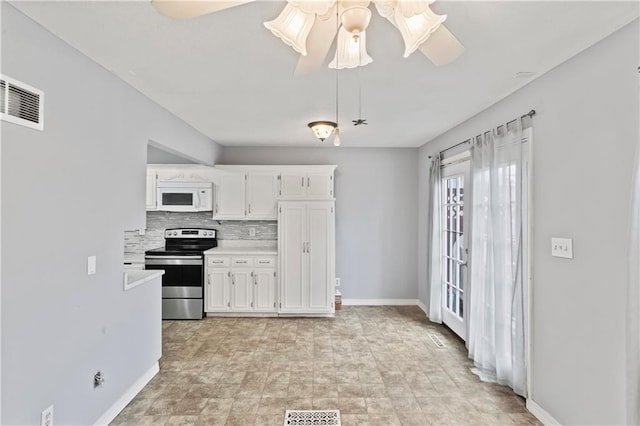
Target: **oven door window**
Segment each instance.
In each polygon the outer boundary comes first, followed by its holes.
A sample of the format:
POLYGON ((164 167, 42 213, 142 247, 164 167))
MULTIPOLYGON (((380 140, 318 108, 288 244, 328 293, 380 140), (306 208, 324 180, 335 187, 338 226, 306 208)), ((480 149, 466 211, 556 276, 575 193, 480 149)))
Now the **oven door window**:
POLYGON ((161 201, 162 205, 167 206, 192 206, 194 203, 194 192, 163 192, 161 201))
POLYGON ((146 269, 164 270, 166 272, 162 277, 162 287, 202 287, 203 277, 203 265, 146 265, 146 269))

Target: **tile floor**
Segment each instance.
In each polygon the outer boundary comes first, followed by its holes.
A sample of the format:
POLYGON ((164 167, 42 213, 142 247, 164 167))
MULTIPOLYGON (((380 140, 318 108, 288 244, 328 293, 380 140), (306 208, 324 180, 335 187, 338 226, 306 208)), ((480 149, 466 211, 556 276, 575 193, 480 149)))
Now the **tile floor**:
POLYGON ((541 424, 525 409, 524 400, 505 387, 480 382, 468 369, 473 365, 468 359, 462 342, 447 329, 427 321, 423 312, 415 306, 387 307, 345 307, 333 318, 208 318, 202 321, 163 321, 163 356, 160 362, 160 372, 119 415, 112 425, 282 425, 285 409, 341 409, 342 425, 397 425, 482 424, 495 425, 518 424, 541 424), (435 332, 446 344, 446 348, 437 348, 428 336, 435 332))

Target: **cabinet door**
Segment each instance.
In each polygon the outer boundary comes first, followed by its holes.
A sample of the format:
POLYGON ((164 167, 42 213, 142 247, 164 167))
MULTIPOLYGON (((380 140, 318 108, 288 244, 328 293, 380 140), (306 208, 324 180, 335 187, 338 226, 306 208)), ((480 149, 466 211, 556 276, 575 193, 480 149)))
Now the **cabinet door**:
POLYGON ((222 171, 216 172, 214 196, 215 202, 213 208, 213 219, 244 219, 245 215, 245 177, 244 173, 222 171))
POLYGON ((278 239, 280 270, 280 303, 279 307, 281 312, 303 312, 306 306, 305 301, 306 296, 307 274, 303 249, 305 241, 305 203, 297 202, 281 202, 279 206, 278 239))
POLYGON ((333 202, 320 202, 316 203, 310 202, 307 209, 308 237, 308 250, 307 254, 309 267, 308 312, 333 312, 334 283, 333 262, 334 252, 333 233, 334 225, 333 202))
POLYGON ((281 172, 280 194, 281 198, 298 198, 302 199, 306 197, 307 190, 306 187, 306 176, 300 173, 294 172, 281 172))
POLYGON ((249 269, 235 269, 231 271, 231 309, 238 312, 247 311, 251 311, 253 303, 253 282, 252 271, 249 269))
POLYGON ((207 277, 205 289, 205 299, 206 301, 205 312, 225 312, 230 310, 229 284, 230 280, 230 270, 227 268, 207 268, 207 277))
POLYGON ((277 206, 278 184, 277 173, 273 172, 248 172, 246 180, 247 216, 250 219, 273 220, 277 219, 277 206))
POLYGON ((315 173, 309 173, 305 182, 307 189, 307 198, 312 199, 325 199, 333 197, 333 176, 329 174, 315 173))
POLYGON ((254 272, 254 283, 255 291, 254 302, 255 304, 254 309, 257 311, 275 311, 276 306, 275 299, 275 277, 276 273, 275 269, 270 269, 268 268, 263 270, 257 269, 254 272))
POLYGON ((157 175, 155 171, 147 171, 146 176, 146 210, 157 210, 157 175))

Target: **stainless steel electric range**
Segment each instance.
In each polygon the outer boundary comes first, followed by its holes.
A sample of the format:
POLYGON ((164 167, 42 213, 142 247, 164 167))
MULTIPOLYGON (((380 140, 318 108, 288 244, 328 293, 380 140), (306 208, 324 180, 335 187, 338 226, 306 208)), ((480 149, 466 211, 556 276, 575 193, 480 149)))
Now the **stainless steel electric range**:
POLYGON ((165 247, 145 251, 145 269, 160 269, 165 271, 162 280, 162 319, 202 319, 204 311, 203 299, 204 267, 204 251, 217 246, 216 230, 204 228, 177 228, 165 230, 165 247))

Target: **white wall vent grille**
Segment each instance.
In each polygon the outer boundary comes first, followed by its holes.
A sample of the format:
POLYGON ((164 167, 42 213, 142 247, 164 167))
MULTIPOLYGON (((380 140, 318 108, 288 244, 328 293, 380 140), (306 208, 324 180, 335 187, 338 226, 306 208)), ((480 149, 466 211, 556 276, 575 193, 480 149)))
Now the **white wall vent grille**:
POLYGON ((0 117, 2 120, 39 130, 43 130, 43 115, 44 93, 41 91, 21 82, 0 74, 0 117))

